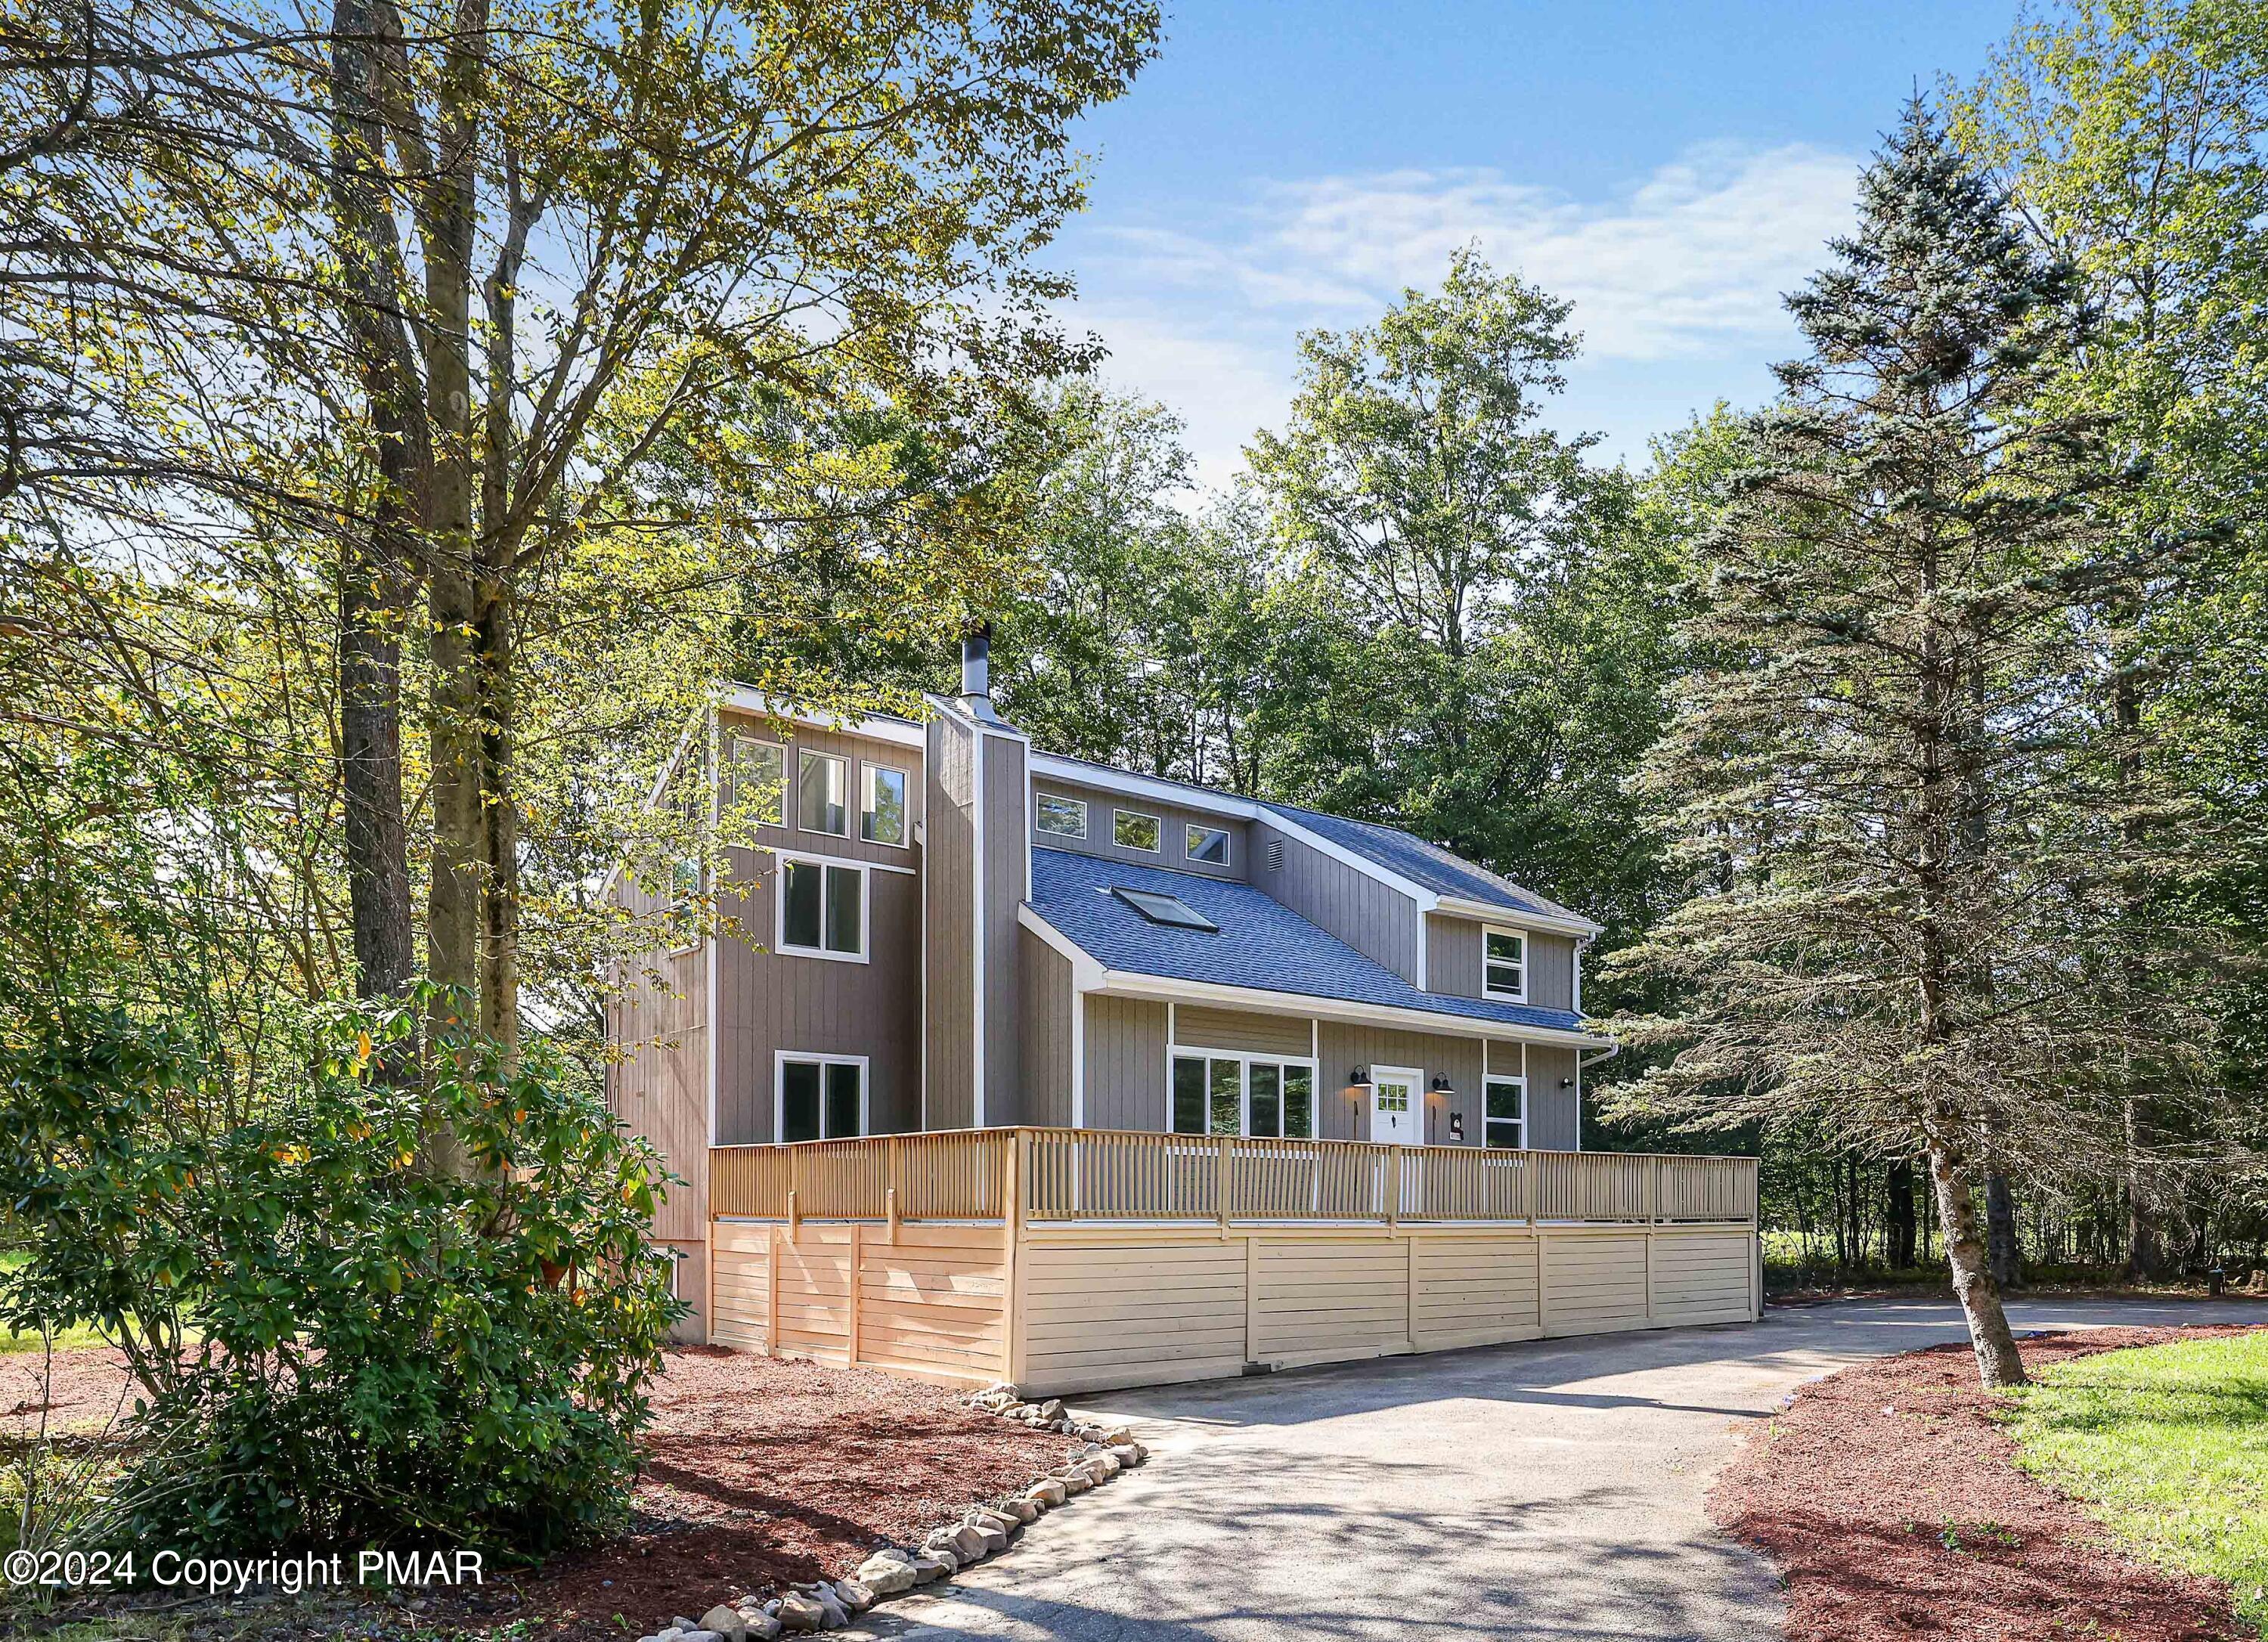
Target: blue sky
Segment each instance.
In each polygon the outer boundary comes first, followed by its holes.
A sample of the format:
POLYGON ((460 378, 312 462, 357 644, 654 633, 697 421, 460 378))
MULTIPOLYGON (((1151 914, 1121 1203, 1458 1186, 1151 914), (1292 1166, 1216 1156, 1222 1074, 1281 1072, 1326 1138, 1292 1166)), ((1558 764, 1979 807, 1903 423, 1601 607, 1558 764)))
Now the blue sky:
POLYGON ((1299 330, 1367 323, 1406 286, 1438 283, 1452 248, 1476 240, 1495 264, 1572 299, 1587 345, 1551 419, 1563 430, 1602 432, 1607 456, 1644 461, 1647 439, 1721 396, 1752 404, 1770 392, 1765 365, 1794 347, 1778 298, 1819 262, 1823 239, 1848 225, 1855 172, 1915 85, 1974 75, 2016 17, 2016 0, 1185 0, 1171 12, 1164 49, 1126 98, 1086 121, 1079 142, 1094 158, 1090 211, 1068 226, 1048 261, 1075 271, 1082 294, 1067 316, 1110 346, 1109 381, 1165 401, 1184 416, 1204 479, 1225 483, 1254 429, 1280 423, 1294 380, 1299 330))

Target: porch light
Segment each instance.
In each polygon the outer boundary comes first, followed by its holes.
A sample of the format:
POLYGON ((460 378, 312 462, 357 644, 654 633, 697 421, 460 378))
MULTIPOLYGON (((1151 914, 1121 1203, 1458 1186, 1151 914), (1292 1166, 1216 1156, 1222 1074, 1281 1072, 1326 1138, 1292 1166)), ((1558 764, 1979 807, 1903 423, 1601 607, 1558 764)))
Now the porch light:
POLYGON ((1436 1076, 1432 1080, 1430 1086, 1431 1092, 1438 1093, 1454 1093, 1453 1083, 1445 1076, 1436 1076))
POLYGON ((1349 1078, 1350 1086, 1368 1086, 1371 1082, 1370 1069, 1367 1065, 1359 1064, 1351 1069, 1349 1078))

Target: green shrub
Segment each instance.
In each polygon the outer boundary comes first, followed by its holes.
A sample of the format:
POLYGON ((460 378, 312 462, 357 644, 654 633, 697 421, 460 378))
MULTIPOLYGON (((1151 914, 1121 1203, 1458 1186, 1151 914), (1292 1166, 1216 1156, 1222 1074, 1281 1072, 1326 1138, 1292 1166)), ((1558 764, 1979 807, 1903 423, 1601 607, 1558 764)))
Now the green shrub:
POLYGON ((214 1065, 179 1036, 112 1012, 18 1016, 0 1049, 0 1182, 29 1258, 0 1275, 0 1323, 20 1329, 94 1324, 126 1348, 141 1383, 128 1463, 105 1509, 73 1536, 208 1550, 466 1543, 537 1556, 608 1532, 622 1520, 661 1338, 681 1308, 670 1298, 668 1261, 644 1241, 663 1174, 658 1159, 539 1047, 511 1066, 496 1044, 453 1022, 420 1047, 410 1031, 420 1000, 393 1014, 329 1012, 310 1018, 272 1092, 246 1111, 244 1068, 214 1065))

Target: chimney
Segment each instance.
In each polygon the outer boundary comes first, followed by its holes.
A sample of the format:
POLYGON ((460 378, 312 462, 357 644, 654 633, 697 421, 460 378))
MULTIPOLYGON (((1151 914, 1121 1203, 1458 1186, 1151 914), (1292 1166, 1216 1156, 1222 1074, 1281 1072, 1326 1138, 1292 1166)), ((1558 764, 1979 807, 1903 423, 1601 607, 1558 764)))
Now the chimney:
POLYGON ((962 639, 961 703, 973 717, 990 721, 999 720, 991 700, 989 667, 990 626, 986 622, 966 634, 962 639))

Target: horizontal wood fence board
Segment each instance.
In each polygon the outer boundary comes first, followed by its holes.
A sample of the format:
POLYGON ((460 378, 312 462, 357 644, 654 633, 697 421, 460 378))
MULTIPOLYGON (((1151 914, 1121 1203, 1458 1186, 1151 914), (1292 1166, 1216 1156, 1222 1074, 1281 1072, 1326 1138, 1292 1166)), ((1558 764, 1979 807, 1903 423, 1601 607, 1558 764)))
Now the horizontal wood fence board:
POLYGON ((724 1150, 711 1172, 727 1189, 711 1225, 709 1336, 726 1345, 840 1364, 851 1361, 951 1385, 1012 1378, 1034 1396, 1232 1376, 1248 1371, 1584 1333, 1752 1320, 1756 1307, 1754 1160, 1420 1148, 1017 1129, 724 1150))

